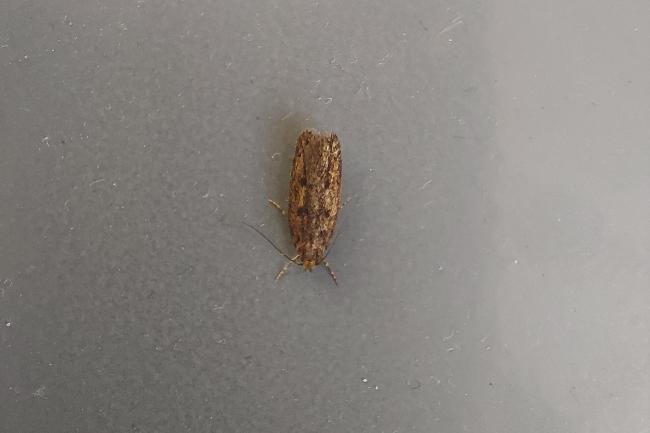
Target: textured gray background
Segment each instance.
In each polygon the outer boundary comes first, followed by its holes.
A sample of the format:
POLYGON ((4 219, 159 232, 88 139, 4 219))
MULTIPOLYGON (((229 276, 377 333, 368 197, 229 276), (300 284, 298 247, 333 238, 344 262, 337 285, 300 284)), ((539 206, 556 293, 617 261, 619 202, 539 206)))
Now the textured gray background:
POLYGON ((0 15, 0 428, 8 432, 588 432, 650 432, 650 55, 650 4, 646 0, 610 1, 338 1, 3 0, 0 15), (336 131, 343 142, 345 206, 331 260, 342 284, 336 288, 322 269, 310 274, 294 268, 280 284, 272 280, 284 259, 240 221, 256 224, 291 253, 286 223, 265 201, 285 197, 294 140, 303 126, 336 131))

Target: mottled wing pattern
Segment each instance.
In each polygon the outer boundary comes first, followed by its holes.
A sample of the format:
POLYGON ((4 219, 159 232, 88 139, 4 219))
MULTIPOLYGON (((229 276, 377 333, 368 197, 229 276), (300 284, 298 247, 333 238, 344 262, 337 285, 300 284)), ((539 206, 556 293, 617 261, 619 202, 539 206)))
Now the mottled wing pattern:
POLYGON ((297 253, 305 267, 309 269, 322 262, 334 232, 341 201, 341 150, 338 138, 335 134, 321 134, 312 130, 306 130, 299 136, 296 147, 290 184, 288 216, 290 230, 297 253))

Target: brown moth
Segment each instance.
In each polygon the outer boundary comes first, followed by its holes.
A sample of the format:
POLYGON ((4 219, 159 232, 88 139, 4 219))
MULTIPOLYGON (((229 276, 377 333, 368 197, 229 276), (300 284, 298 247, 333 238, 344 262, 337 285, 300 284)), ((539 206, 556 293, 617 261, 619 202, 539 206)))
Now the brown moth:
MULTIPOLYGON (((335 134, 326 134, 311 130, 304 130, 297 139, 289 188, 288 207, 288 225, 297 254, 284 267, 277 276, 276 281, 285 273, 292 262, 301 265, 310 272, 315 266, 324 265, 337 285, 337 280, 326 259, 328 248, 334 234, 338 215, 341 205, 341 187, 342 171, 341 148, 338 138, 335 134)), ((275 207, 282 210, 278 204, 269 200, 275 207)))

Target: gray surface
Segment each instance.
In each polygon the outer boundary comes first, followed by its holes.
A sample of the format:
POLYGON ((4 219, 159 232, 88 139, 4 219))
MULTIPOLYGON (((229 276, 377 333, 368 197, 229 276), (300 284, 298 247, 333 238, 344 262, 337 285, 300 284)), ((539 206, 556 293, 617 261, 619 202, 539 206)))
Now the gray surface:
POLYGON ((423 1, 403 2, 291 1, 41 1, 5 0, 0 7, 0 427, 7 432, 209 431, 220 432, 644 432, 650 430, 650 162, 649 3, 645 0, 615 2, 423 1), (262 230, 291 252, 285 222, 264 201, 285 196, 294 141, 303 126, 337 131, 343 143, 345 196, 350 198, 340 222, 340 235, 330 257, 342 284, 336 288, 322 269, 310 274, 295 268, 277 285, 272 279, 284 260, 240 221, 264 225, 262 230))

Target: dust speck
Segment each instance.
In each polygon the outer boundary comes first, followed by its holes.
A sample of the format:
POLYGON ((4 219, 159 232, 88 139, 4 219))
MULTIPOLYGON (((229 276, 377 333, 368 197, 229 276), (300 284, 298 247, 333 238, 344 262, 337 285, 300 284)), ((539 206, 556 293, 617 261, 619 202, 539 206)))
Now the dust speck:
POLYGON ((33 396, 37 398, 45 398, 46 392, 46 387, 43 385, 42 385, 32 393, 33 396))

